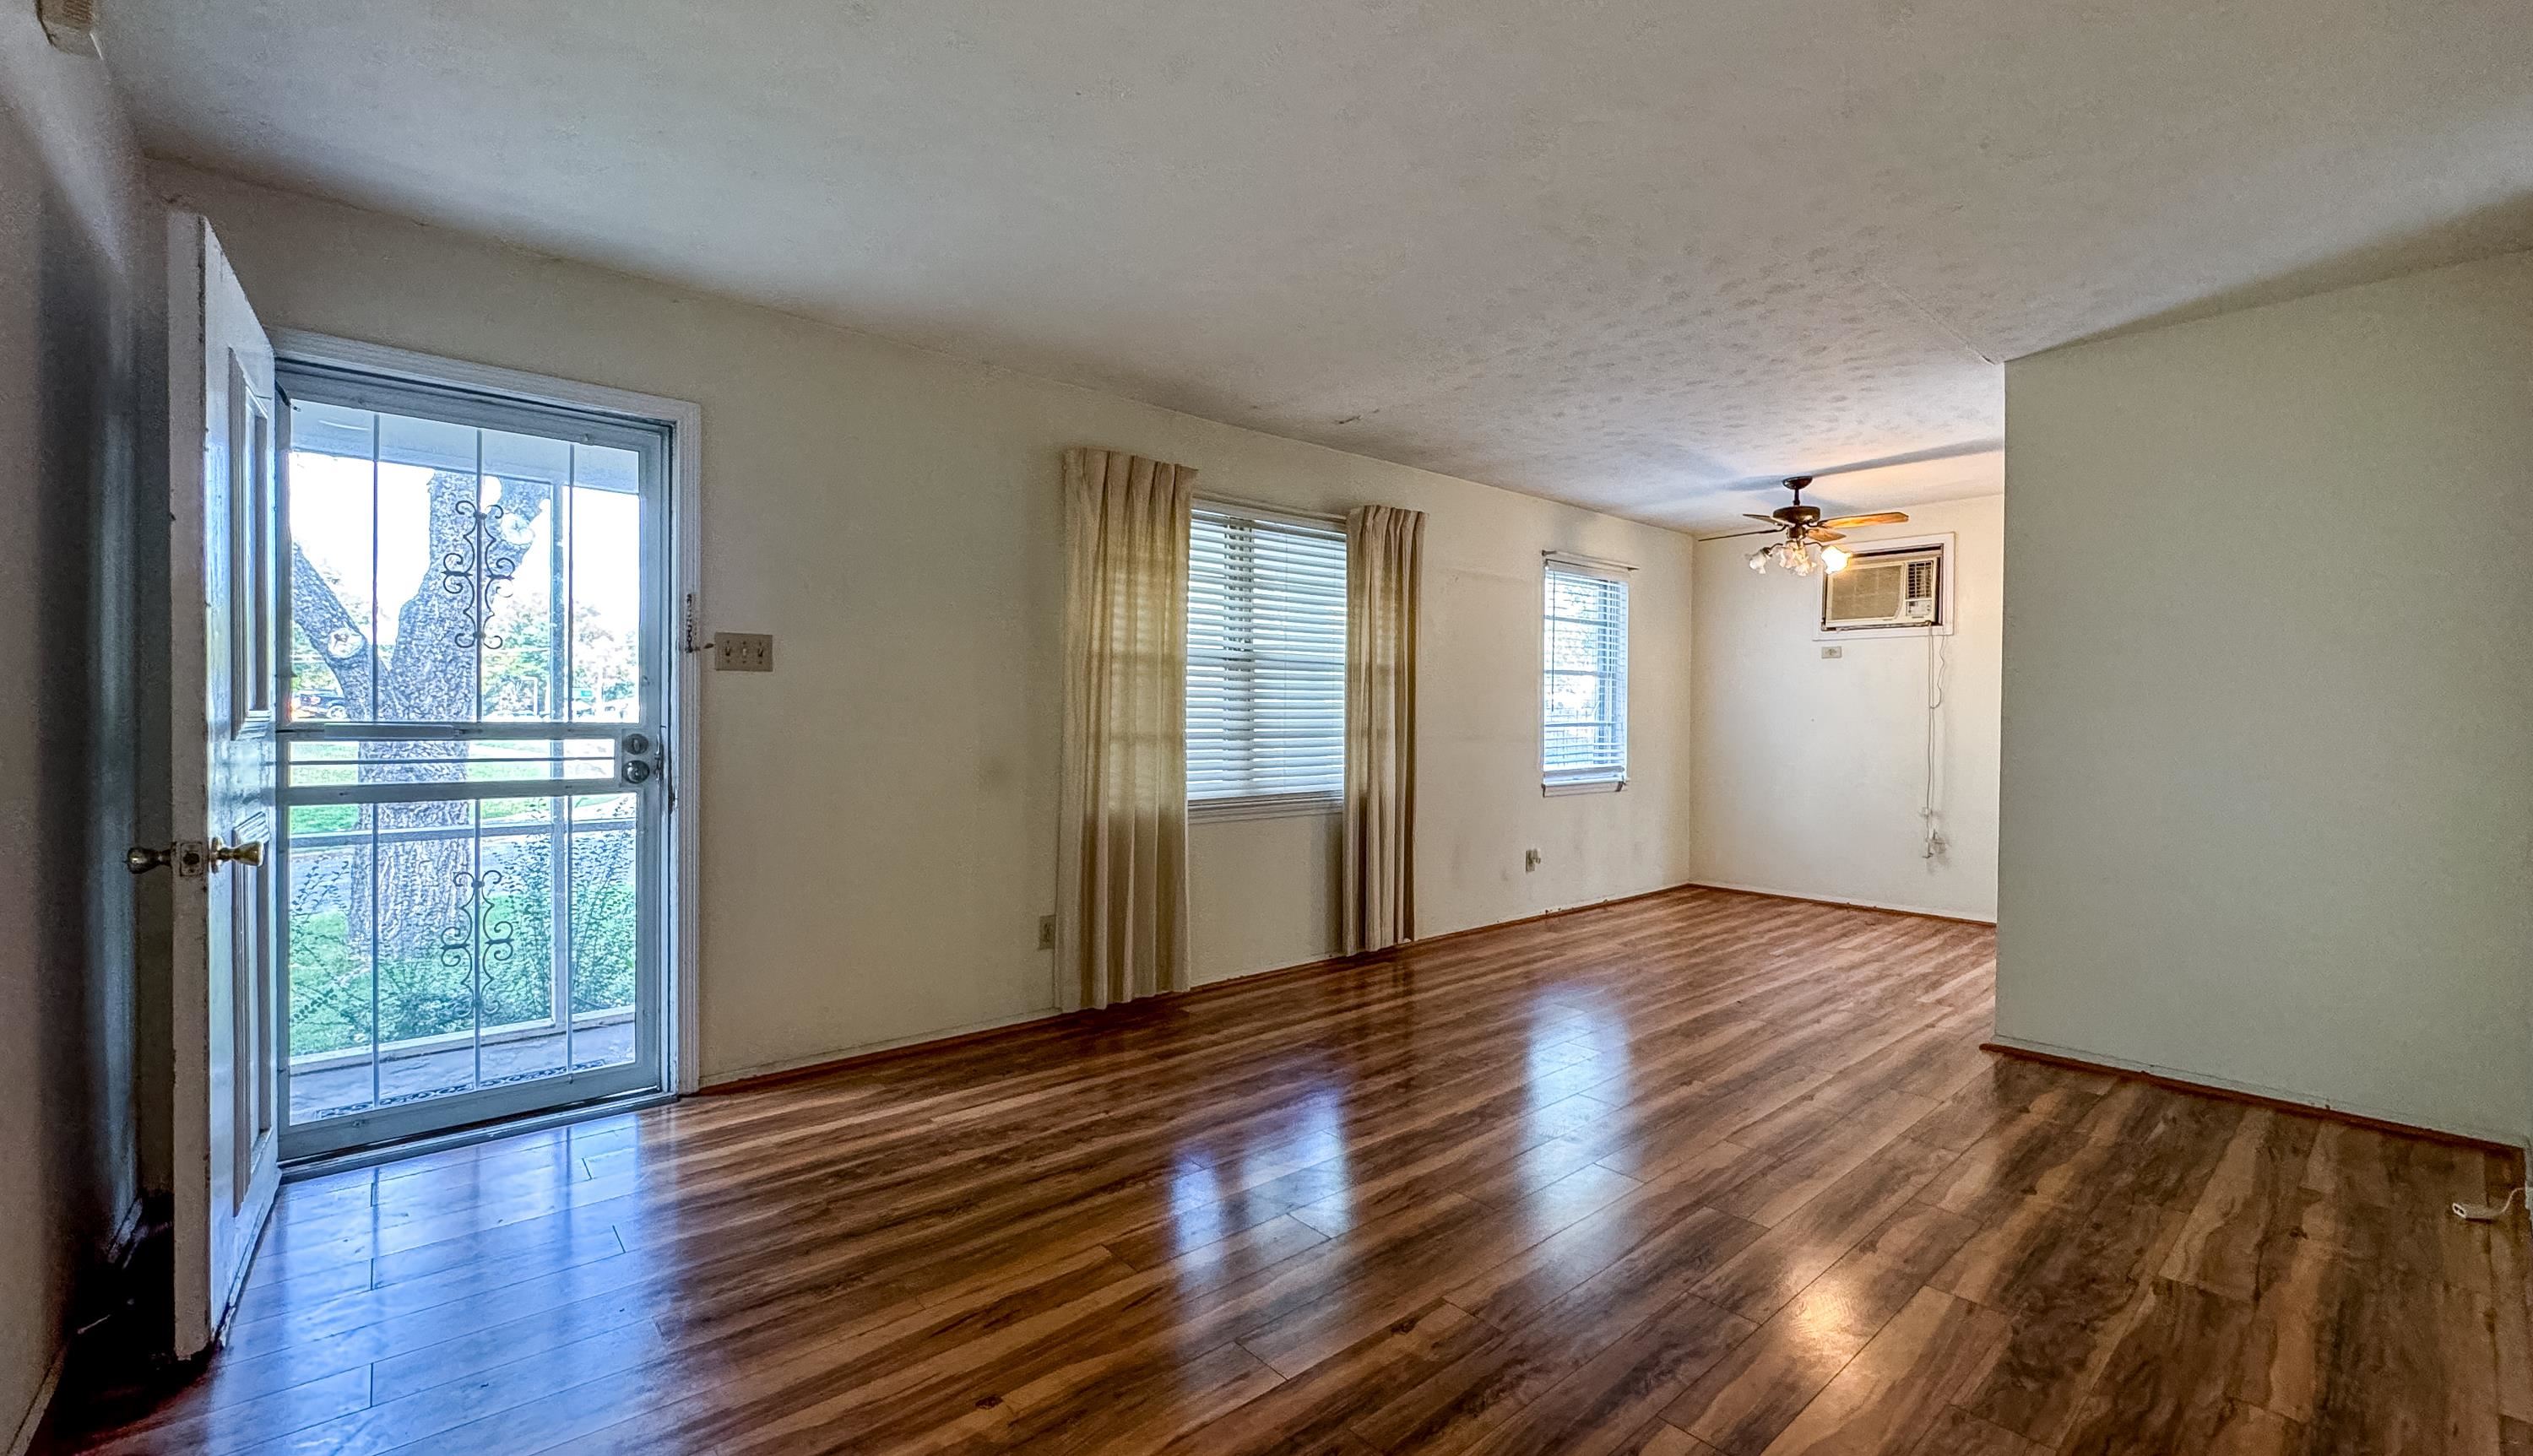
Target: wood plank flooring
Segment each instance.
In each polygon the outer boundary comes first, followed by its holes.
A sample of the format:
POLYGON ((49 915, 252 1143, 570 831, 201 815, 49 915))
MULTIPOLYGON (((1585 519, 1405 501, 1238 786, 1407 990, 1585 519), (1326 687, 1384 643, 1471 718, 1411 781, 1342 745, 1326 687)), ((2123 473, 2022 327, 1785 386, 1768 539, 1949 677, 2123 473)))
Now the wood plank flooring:
POLYGON ((1989 1055, 1994 940, 1983 927, 1715 892, 1685 891, 1411 949, 1390 961, 1218 989, 825 1076, 290 1186, 228 1346, 203 1377, 145 1411, 96 1409, 79 1450, 118 1453, 1528 1452, 1675 1456, 2387 1453, 2510 1456, 2533 1451, 2533 1343, 2526 1330, 2524 1225, 2464 1226, 2445 1206, 2509 1188, 2518 1170, 2495 1154, 1989 1055))

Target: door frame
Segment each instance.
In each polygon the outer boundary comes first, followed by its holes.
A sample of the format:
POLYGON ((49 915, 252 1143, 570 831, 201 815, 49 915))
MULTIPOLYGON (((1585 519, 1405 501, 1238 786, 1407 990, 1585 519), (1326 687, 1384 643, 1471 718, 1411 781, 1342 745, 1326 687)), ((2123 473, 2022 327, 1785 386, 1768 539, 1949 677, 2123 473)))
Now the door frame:
POLYGON ((296 364, 354 371, 403 382, 454 388, 664 426, 669 430, 667 497, 668 574, 662 595, 672 617, 664 710, 669 748, 663 830, 671 867, 663 893, 664 1019, 669 1028, 665 1091, 688 1095, 700 1088, 698 998, 701 677, 703 644, 697 639, 703 600, 701 564, 701 408, 693 402, 448 358, 300 329, 269 329, 276 358, 296 364))

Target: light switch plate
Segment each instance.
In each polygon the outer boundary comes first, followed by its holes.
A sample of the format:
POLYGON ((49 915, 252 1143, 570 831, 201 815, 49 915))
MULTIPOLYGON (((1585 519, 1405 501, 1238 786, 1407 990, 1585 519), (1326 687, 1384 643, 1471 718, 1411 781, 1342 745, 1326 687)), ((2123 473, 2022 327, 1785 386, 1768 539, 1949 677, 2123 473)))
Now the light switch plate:
POLYGON ((1843 646, 1831 645, 1820 648, 1820 657, 1825 660, 1843 659, 1843 646))
POLYGON ((773 637, 769 634, 743 633, 716 633, 713 639, 716 671, 772 671, 773 668, 773 637))

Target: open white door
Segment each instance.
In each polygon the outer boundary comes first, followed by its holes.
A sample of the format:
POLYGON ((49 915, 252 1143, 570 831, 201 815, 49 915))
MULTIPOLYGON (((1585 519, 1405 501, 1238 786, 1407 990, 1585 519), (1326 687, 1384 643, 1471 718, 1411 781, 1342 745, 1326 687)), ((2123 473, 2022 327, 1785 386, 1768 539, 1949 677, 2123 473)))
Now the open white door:
POLYGON ((274 892, 264 849, 275 825, 275 391, 272 349, 206 218, 181 211, 170 221, 170 408, 171 772, 174 844, 134 851, 135 871, 162 865, 172 871, 174 1352, 181 1360, 203 1353, 218 1339, 278 1191, 276 1002, 271 927, 274 892))

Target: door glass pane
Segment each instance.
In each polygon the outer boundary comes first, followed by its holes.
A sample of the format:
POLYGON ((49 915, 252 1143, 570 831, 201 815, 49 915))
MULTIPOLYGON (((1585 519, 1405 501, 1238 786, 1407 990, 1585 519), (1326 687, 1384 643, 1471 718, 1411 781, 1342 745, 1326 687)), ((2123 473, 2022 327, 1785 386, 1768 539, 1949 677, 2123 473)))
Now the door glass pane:
POLYGON ((641 546, 637 457, 627 450, 578 445, 574 449, 575 485, 566 497, 571 568, 568 597, 573 611, 570 649, 571 717, 578 721, 632 722, 640 718, 640 586, 630 571, 598 569, 595 563, 634 561, 641 546))
POLYGON ((641 460, 634 451, 325 404, 293 401, 292 469, 293 720, 413 723, 478 721, 637 721, 641 716, 641 460))
POLYGON ((471 473, 427 470, 407 464, 383 463, 377 467, 377 632, 371 721, 388 723, 450 721, 472 718, 475 663, 471 585, 475 548, 471 518, 478 495, 471 473))
POLYGON ((468 1086, 474 1081, 472 1039, 477 1014, 475 951, 477 911, 473 890, 476 804, 468 801, 376 805, 380 824, 373 932, 378 943, 381 1102, 468 1086))
POLYGON ((376 622, 374 415, 322 405, 294 404, 292 411, 287 570, 291 594, 291 722, 323 722, 371 717, 376 622))
POLYGON ((291 812, 289 913, 293 1118, 306 1121, 416 1098, 633 1060, 640 931, 635 794, 627 792, 575 797, 500 797, 448 802, 296 806, 291 812))
MULTIPOLYGON (((429 418, 440 398, 377 382, 338 396, 420 413, 292 398, 287 572, 292 630, 282 767, 290 829, 285 852, 290 1124, 310 1131, 300 1148, 320 1151, 640 1085, 625 1077, 583 1081, 580 1073, 659 1068, 644 872, 664 779, 655 773, 658 733, 645 693, 645 624, 666 618, 643 569, 663 452, 571 440, 582 423, 550 437, 429 418)), ((522 410, 449 405, 460 416, 518 421, 522 410)), ((622 425, 591 421, 588 434, 642 442, 622 425)), ((309 393, 334 387, 306 376, 309 393)))
POLYGON ((290 841, 286 883, 289 1011, 286 1033, 291 1065, 291 1121, 302 1122, 373 1103, 372 1035, 376 1017, 373 919, 374 816, 370 806, 315 805, 288 809, 290 841))
POLYGON ((569 1003, 572 1014, 574 1065, 585 1069, 632 1060, 639 921, 640 867, 635 852, 634 803, 630 794, 581 796, 568 800, 571 823, 569 863, 569 1003))

